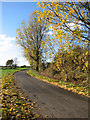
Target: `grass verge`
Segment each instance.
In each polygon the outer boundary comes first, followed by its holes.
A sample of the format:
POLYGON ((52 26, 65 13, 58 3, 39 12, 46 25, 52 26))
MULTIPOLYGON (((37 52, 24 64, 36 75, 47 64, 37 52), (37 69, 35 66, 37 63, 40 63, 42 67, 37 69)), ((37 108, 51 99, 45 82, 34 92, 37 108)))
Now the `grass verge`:
POLYGON ((82 87, 82 85, 76 85, 73 83, 66 82, 54 79, 49 78, 45 76, 40 75, 37 71, 30 69, 31 70, 27 71, 28 74, 34 77, 49 83, 53 84, 57 86, 68 90, 82 95, 85 96, 90 97, 88 93, 88 86, 82 87))
POLYGON ((22 89, 18 86, 17 85, 13 75, 16 71, 13 72, 8 74, 7 74, 2 77, 2 120, 12 120, 19 119, 17 120, 21 119, 19 120, 23 119, 27 120, 36 119, 40 117, 41 116, 37 114, 32 110, 35 109, 35 103, 34 103, 29 99, 28 99, 27 95, 26 97, 23 91, 22 93, 22 89))

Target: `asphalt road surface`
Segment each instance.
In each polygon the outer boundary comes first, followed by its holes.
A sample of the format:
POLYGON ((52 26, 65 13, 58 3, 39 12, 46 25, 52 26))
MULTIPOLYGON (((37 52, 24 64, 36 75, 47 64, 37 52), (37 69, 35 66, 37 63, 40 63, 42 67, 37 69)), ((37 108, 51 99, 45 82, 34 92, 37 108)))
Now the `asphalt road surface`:
POLYGON ((59 87, 53 85, 37 79, 28 75, 26 72, 28 70, 23 70, 25 71, 22 71, 15 73, 15 78, 17 82, 26 93, 28 97, 38 105, 38 108, 40 108, 40 113, 42 116, 46 116, 48 118, 88 118, 88 98, 86 97, 84 97, 75 93, 73 93, 70 91, 68 91, 59 87))

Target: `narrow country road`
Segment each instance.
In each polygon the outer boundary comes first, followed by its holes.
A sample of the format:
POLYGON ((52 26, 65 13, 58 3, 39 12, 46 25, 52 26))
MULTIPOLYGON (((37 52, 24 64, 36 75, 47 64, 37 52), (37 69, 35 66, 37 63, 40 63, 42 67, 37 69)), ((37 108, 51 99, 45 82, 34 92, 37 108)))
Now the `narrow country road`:
POLYGON ((44 81, 36 79, 36 78, 30 76, 25 72, 28 70, 23 70, 25 71, 22 71, 15 73, 15 78, 17 82, 21 87, 21 88, 25 90, 27 94, 30 98, 32 101, 36 102, 36 103, 40 109, 40 112, 42 115, 43 116, 47 115, 47 118, 88 118, 88 98, 81 96, 71 92, 58 87, 48 83, 45 83, 44 81))

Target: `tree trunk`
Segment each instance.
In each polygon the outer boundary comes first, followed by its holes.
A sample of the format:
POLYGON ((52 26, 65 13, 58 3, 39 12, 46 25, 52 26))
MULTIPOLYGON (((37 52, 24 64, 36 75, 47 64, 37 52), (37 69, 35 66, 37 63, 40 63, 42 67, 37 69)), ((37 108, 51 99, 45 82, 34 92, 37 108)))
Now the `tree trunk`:
POLYGON ((37 50, 37 62, 36 71, 39 71, 39 52, 37 50))
POLYGON ((36 71, 39 71, 39 59, 37 59, 37 62, 36 71))

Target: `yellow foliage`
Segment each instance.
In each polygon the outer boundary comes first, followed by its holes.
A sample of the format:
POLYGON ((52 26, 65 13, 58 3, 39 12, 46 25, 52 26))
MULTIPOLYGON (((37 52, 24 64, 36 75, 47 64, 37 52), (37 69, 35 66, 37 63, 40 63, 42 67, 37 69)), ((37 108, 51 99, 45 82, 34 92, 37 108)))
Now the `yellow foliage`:
POLYGON ((86 61, 85 64, 86 67, 88 67, 88 61, 86 61))

